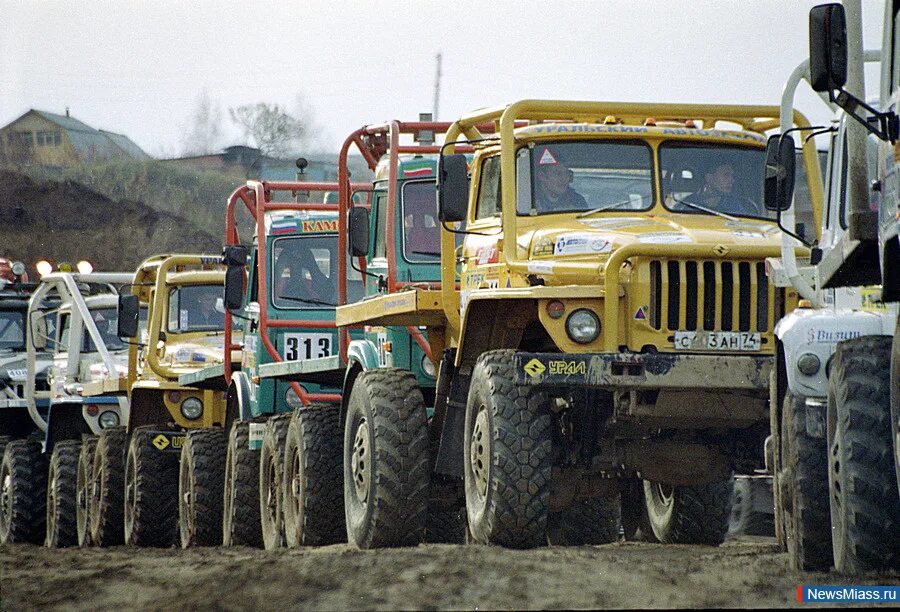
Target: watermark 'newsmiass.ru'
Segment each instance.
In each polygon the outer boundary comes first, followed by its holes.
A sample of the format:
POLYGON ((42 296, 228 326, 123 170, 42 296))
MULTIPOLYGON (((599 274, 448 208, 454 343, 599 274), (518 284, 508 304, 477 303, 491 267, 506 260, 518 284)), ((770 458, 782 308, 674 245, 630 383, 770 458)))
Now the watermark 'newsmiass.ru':
POLYGON ((900 586, 833 585, 799 585, 797 594, 799 603, 897 603, 900 599, 900 586))

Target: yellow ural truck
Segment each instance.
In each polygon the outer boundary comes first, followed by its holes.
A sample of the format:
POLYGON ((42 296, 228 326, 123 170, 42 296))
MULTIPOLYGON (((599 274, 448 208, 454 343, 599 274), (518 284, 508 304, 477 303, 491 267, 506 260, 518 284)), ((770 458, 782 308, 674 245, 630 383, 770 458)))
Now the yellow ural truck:
MULTIPOLYGON (((621 520, 630 534, 640 527, 648 539, 671 543, 721 544, 728 526, 733 474, 747 474, 764 465, 763 443, 768 433, 768 380, 773 363, 775 322, 795 306, 798 296, 767 281, 765 259, 780 253, 781 234, 774 216, 763 207, 766 131, 778 127, 778 107, 611 103, 525 100, 500 108, 478 111, 453 123, 441 151, 438 182, 442 278, 440 290, 415 286, 337 309, 337 325, 416 325, 425 330, 439 369, 433 416, 427 421, 409 406, 424 401, 416 391, 386 392, 381 377, 404 382, 410 377, 381 371, 348 374, 344 390, 345 436, 345 494, 348 516, 367 517, 361 531, 388 539, 398 529, 387 506, 393 491, 380 491, 378 473, 391 470, 391 457, 403 457, 402 441, 430 437, 431 488, 451 477, 463 478, 469 540, 512 547, 533 547, 551 541, 590 544, 617 540, 621 520), (387 418, 400 436, 379 435, 378 424, 387 418), (474 155, 453 153, 461 142, 474 145, 474 155), (495 125, 497 134, 482 134, 482 125, 495 125), (385 506, 364 512, 373 499, 385 506)), ((351 210, 348 227, 351 252, 369 229, 364 210, 351 210)), ((803 152, 806 172, 818 177, 821 171, 810 143, 803 152)), ((812 194, 814 211, 821 211, 821 193, 812 194)), ((798 112, 795 124, 809 125, 798 112)), ((410 491, 424 484, 404 483, 410 491)))
POLYGON ((162 255, 145 260, 136 271, 129 295, 119 295, 119 336, 130 340, 127 375, 85 385, 83 395, 126 395, 131 403, 127 426, 105 430, 79 459, 77 516, 80 542, 104 546, 122 543, 145 546, 171 546, 179 536, 178 503, 188 503, 198 520, 189 526, 189 544, 221 542, 222 474, 224 468, 225 436, 221 427, 224 423, 226 392, 221 378, 202 386, 179 385, 178 376, 222 362, 223 354, 224 309, 222 303, 225 270, 218 255, 162 255), (147 331, 139 331, 139 311, 147 308, 147 331), (178 468, 183 446, 188 453, 187 468, 178 468), (185 496, 179 494, 179 479, 185 480, 185 496))

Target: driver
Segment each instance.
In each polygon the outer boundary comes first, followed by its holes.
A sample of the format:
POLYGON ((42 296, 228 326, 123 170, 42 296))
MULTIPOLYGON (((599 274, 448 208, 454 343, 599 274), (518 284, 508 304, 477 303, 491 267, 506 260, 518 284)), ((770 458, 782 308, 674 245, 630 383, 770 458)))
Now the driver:
MULTIPOLYGON (((282 273, 285 269, 289 270, 290 277, 278 287, 277 297, 284 298, 305 298, 333 304, 336 299, 333 283, 316 262, 312 252, 306 245, 301 244, 283 253, 282 257, 287 259, 283 263, 279 257, 278 266, 282 273)), ((283 278, 280 274, 278 278, 283 278)))
POLYGON ((560 162, 557 153, 548 147, 543 147, 538 152, 537 161, 535 207, 538 214, 574 210, 582 210, 587 208, 586 198, 570 187, 572 173, 569 168, 560 162))
POLYGON ((198 296, 197 301, 197 307, 189 311, 189 326, 221 328, 224 324, 224 315, 215 308, 217 295, 212 291, 205 291, 198 296))
POLYGON ((722 161, 712 163, 706 170, 704 174, 704 185, 700 190, 685 198, 686 202, 698 205, 721 213, 740 215, 760 215, 759 211, 750 200, 732 193, 734 185, 734 169, 731 162, 722 161))

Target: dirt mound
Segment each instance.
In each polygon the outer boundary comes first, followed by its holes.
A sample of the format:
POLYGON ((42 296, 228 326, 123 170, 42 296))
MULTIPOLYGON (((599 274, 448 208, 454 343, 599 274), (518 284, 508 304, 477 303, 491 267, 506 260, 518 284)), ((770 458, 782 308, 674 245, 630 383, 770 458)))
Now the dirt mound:
POLYGON ((221 252, 222 238, 201 229, 189 218, 158 211, 140 202, 125 200, 115 201, 72 180, 36 182, 27 176, 0 169, 0 255, 24 261, 29 265, 29 272, 33 274, 33 265, 42 258, 55 262, 76 262, 86 258, 98 271, 134 270, 144 258, 154 254, 168 252, 193 252, 216 253, 221 252))

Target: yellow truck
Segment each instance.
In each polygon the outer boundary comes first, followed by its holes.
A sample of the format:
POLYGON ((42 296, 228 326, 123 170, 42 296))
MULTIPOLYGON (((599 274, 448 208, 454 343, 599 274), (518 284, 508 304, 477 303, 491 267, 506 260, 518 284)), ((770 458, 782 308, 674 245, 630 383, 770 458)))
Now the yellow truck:
MULTIPOLYGON (((780 254, 781 233, 762 196, 767 131, 778 126, 778 107, 522 100, 508 106, 471 113, 452 124, 441 151, 438 182, 442 275, 441 289, 413 286, 336 309, 337 325, 413 325, 425 330, 439 371, 432 419, 422 419, 422 397, 409 373, 386 368, 347 376, 343 392, 345 499, 349 537, 361 546, 396 545, 426 508, 392 512, 391 500, 407 500, 435 474, 463 479, 470 541, 529 548, 546 542, 601 543, 618 539, 620 520, 659 542, 721 544, 728 526, 733 474, 750 473, 764 465, 763 443, 768 433, 768 380, 773 363, 775 322, 797 305, 794 291, 774 287, 766 277, 765 258, 780 254), (430 473, 419 469, 421 440, 429 440, 430 473), (389 477, 395 464, 409 467, 403 478, 389 477), (463 142, 474 147, 474 156, 453 152, 463 142), (497 135, 482 132, 484 124, 496 126, 497 135)), ((350 210, 348 231, 351 252, 362 252, 369 222, 363 210, 350 210)), ((802 152, 807 173, 819 179, 820 171, 812 142, 802 152)), ((820 215, 822 193, 811 193, 814 216, 820 215)), ((809 124, 796 112, 796 125, 809 124)))
POLYGON ((225 398, 224 377, 208 381, 204 385, 188 386, 178 383, 179 376, 223 361, 224 308, 222 302, 225 270, 218 255, 160 255, 142 262, 134 276, 130 295, 119 295, 119 336, 130 339, 127 374, 84 385, 83 396, 128 396, 130 407, 128 422, 122 427, 103 430, 79 460, 77 517, 80 542, 104 546, 122 543, 147 546, 170 546, 178 540, 178 503, 190 505, 190 515, 197 519, 187 526, 189 545, 221 543, 222 479, 226 451, 224 430, 225 398), (138 333, 138 314, 141 307, 148 308, 146 332, 138 333), (183 445, 188 456, 187 468, 178 469, 183 445))

